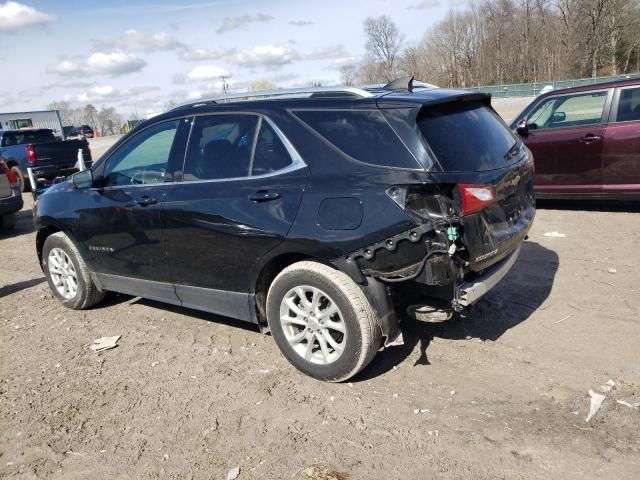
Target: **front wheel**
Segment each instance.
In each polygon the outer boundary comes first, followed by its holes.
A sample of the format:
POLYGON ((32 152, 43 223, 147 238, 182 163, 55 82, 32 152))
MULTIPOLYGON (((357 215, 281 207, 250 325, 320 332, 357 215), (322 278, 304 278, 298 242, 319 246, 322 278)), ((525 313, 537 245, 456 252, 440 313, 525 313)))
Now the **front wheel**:
POLYGON ((310 261, 302 261, 287 267, 273 281, 267 296, 267 314, 270 330, 279 348, 287 360, 303 373, 321 380, 335 382, 344 381, 355 375, 370 363, 382 343, 382 335, 377 317, 363 291, 345 274, 326 265, 310 261))
POLYGON ((105 293, 97 289, 91 278, 90 273, 75 244, 62 232, 58 232, 47 237, 44 243, 42 255, 42 265, 51 290, 61 303, 69 308, 79 310, 89 308, 102 300, 105 293))

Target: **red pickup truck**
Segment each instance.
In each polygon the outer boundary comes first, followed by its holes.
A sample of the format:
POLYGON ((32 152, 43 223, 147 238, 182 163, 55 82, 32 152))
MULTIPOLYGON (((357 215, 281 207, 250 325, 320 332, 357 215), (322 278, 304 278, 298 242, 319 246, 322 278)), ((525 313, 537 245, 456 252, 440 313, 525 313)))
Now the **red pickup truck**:
POLYGON ((636 79, 554 90, 539 96, 512 121, 511 128, 517 132, 534 155, 535 166, 534 187, 537 198, 578 199, 596 198, 626 200, 640 200, 640 77, 636 79))

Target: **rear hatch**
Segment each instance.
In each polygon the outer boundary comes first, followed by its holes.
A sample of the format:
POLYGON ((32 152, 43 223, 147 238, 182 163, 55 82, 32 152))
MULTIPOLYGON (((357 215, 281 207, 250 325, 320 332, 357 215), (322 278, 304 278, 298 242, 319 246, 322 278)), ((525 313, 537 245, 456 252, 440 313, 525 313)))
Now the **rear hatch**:
POLYGON ((533 160, 530 153, 519 139, 515 137, 486 101, 480 100, 476 97, 470 97, 469 101, 461 100, 422 107, 417 118, 418 127, 427 143, 435 163, 429 173, 436 183, 447 189, 461 215, 461 239, 466 251, 470 268, 475 271, 483 270, 505 257, 514 250, 527 234, 535 215, 535 200, 533 190, 533 160))

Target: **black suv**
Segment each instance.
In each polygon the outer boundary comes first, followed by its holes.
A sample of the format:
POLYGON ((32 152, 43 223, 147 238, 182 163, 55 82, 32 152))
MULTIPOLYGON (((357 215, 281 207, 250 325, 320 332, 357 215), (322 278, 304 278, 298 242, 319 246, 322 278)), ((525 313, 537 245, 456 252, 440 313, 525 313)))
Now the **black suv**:
POLYGON ((341 88, 304 89, 203 100, 176 108, 141 124, 117 143, 92 167, 49 189, 36 203, 37 253, 53 293, 69 308, 85 309, 99 302, 106 291, 116 291, 245 320, 271 332, 283 355, 302 372, 330 382, 349 379, 368 364, 381 346, 399 341, 399 321, 408 310, 421 319, 443 319, 473 303, 497 283, 513 265, 535 215, 531 155, 491 108, 489 96, 472 92, 419 88, 404 80, 377 89, 341 88))

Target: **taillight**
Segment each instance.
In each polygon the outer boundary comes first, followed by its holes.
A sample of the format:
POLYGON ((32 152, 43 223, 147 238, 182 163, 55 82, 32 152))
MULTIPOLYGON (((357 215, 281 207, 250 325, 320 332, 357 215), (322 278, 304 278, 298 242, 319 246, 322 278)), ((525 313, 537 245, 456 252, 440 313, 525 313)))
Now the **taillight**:
POLYGON ((0 168, 3 170, 7 177, 7 179, 10 185, 14 185, 18 183, 17 177, 16 176, 13 171, 9 168, 5 162, 0 162, 0 168))
POLYGON ((467 215, 481 210, 495 201, 496 197, 495 189, 491 186, 474 184, 458 184, 457 187, 460 195, 462 210, 462 215, 467 215))
POLYGON ((28 145, 25 147, 26 155, 26 159, 27 163, 31 164, 35 164, 36 162, 36 157, 35 152, 32 145, 28 145))

